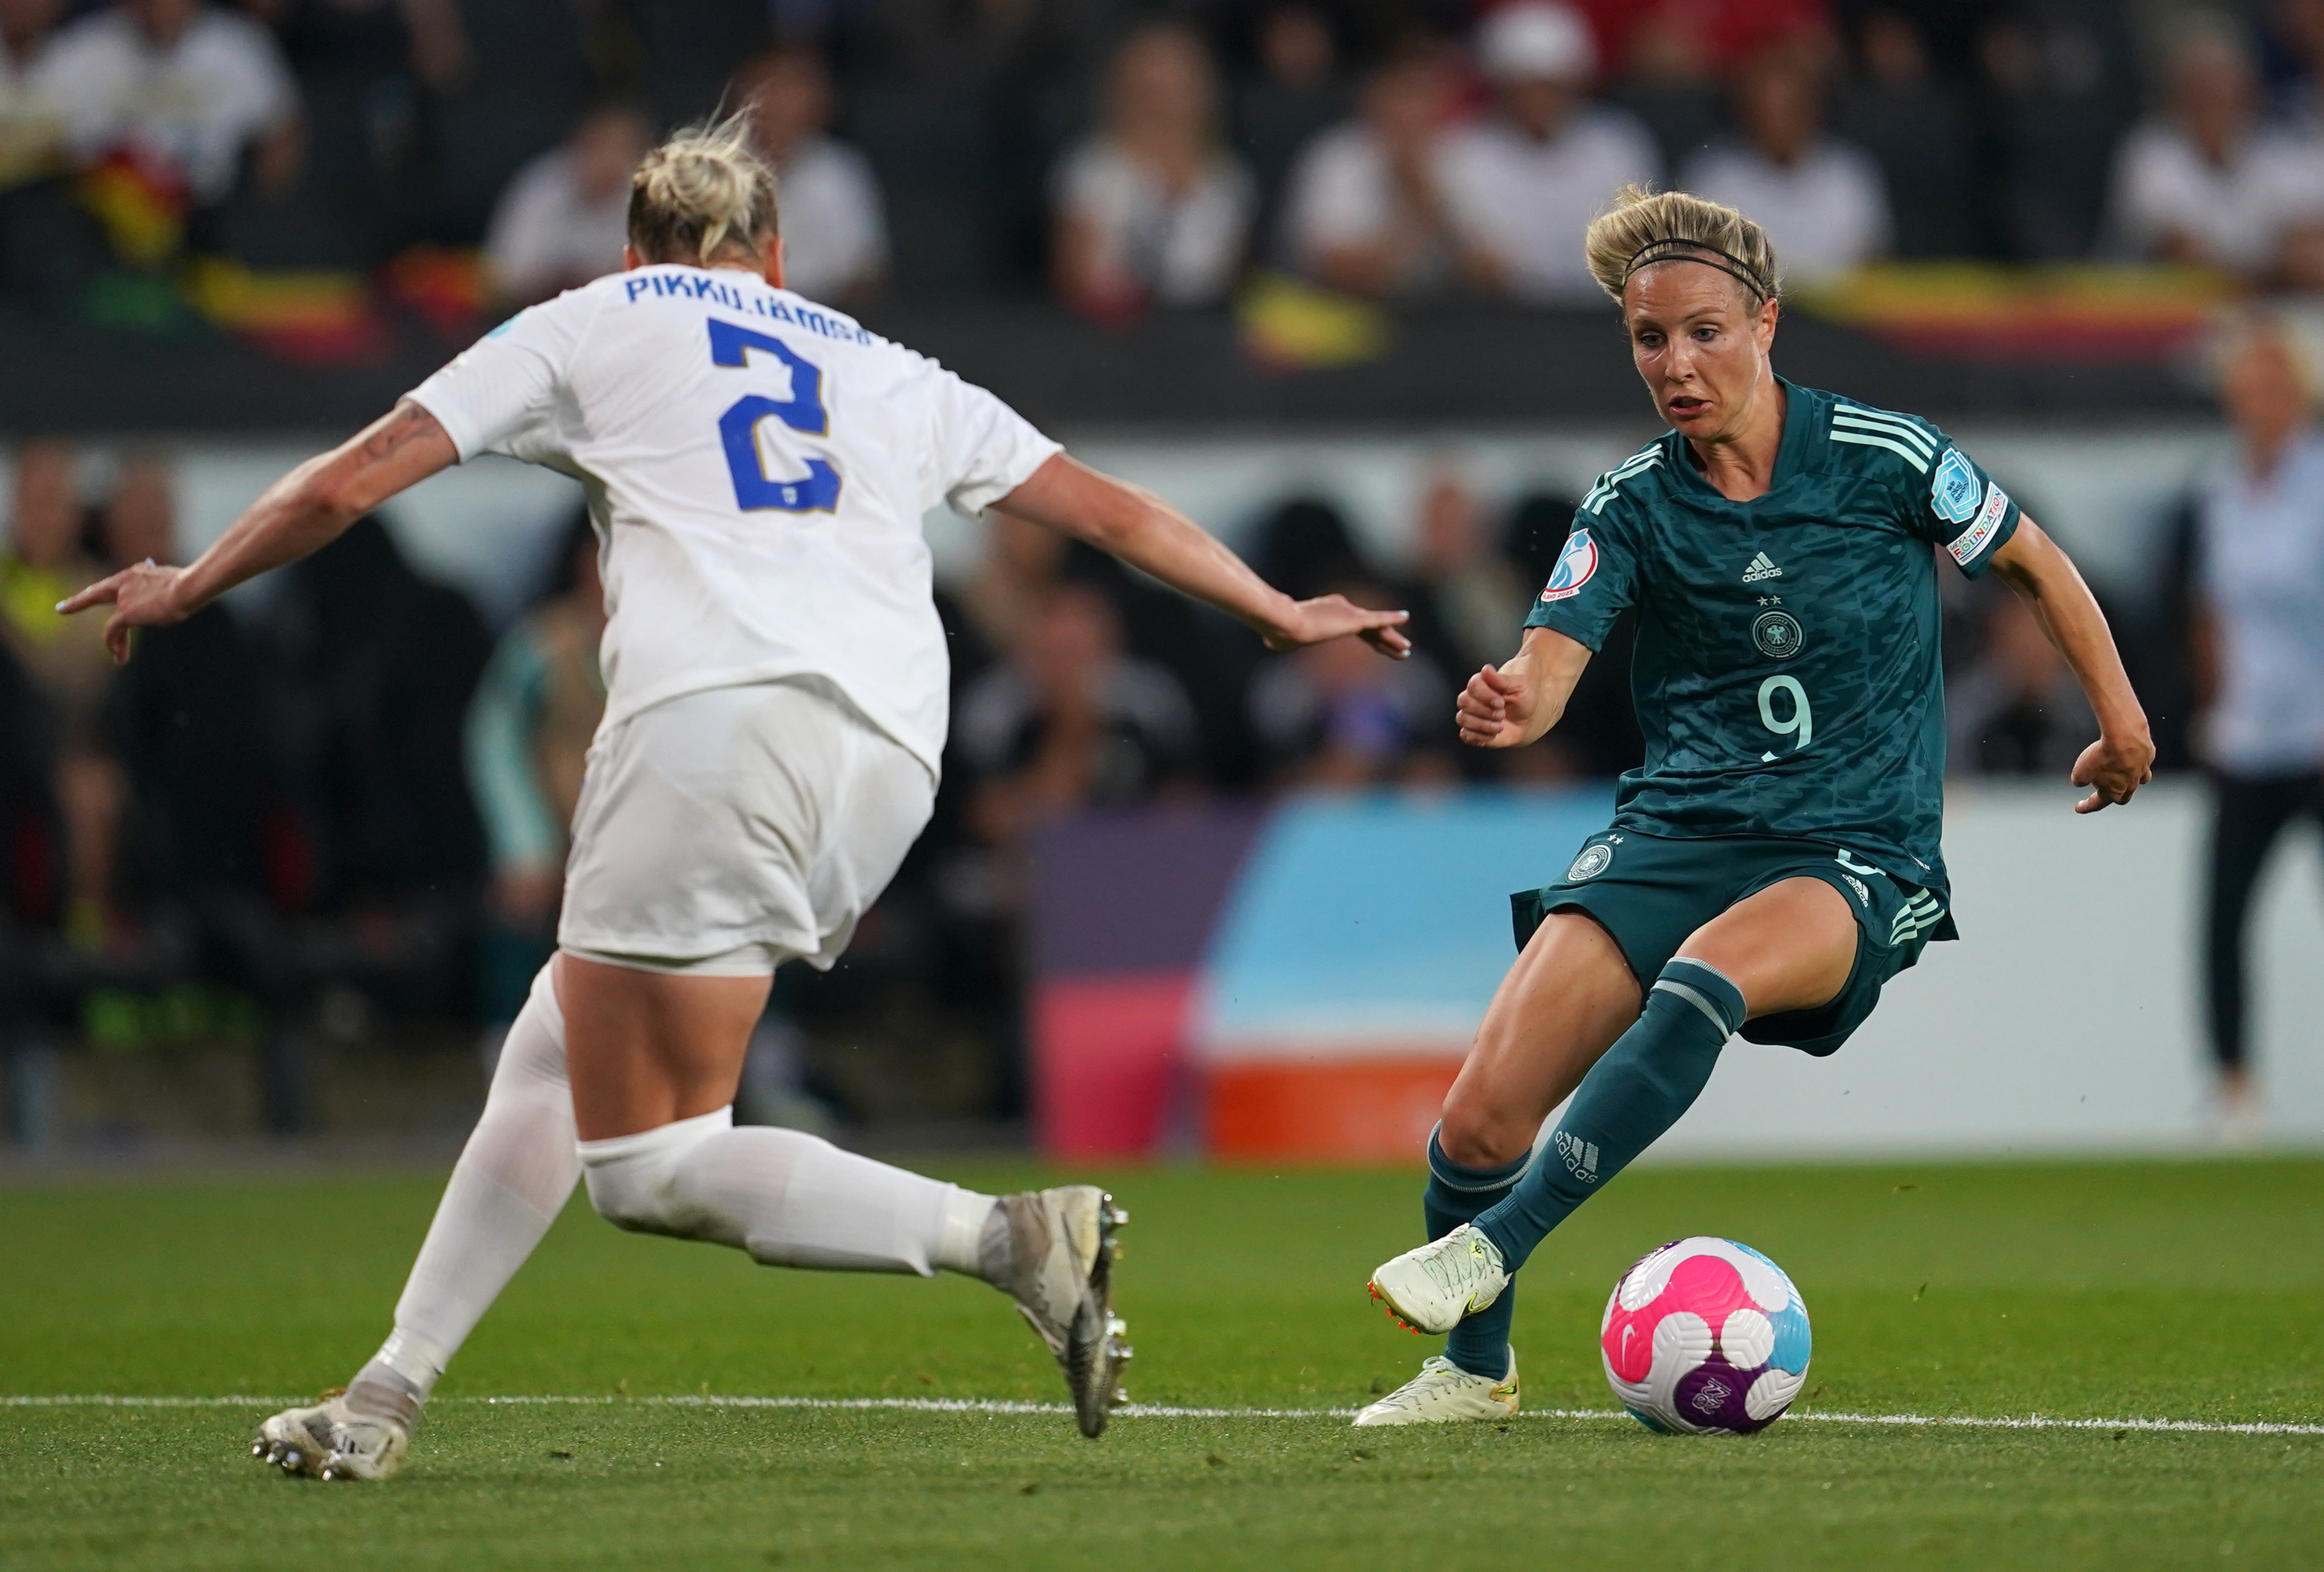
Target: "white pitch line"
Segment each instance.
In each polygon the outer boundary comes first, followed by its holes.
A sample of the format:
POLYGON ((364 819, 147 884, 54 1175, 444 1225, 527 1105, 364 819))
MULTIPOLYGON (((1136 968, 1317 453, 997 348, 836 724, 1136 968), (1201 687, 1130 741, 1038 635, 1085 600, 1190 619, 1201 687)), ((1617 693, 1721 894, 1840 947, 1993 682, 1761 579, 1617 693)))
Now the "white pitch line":
MULTIPOLYGON (((918 1397, 837 1398, 670 1394, 632 1397, 544 1394, 440 1398, 438 1403, 477 1403, 493 1406, 648 1406, 833 1410, 883 1410, 1008 1415, 1065 1415, 1074 1412, 1069 1404, 1004 1400, 918 1397)), ((1932 1427, 2022 1430, 2114 1430, 2178 1433, 2324 1437, 2324 1424, 2202 1421, 2163 1419, 2069 1419, 2036 1415, 2021 1417, 1936 1416, 1810 1410, 1786 1416, 1804 1422, 1894 1427, 1932 1427)), ((174 1409, 287 1407, 309 1400, 301 1397, 248 1395, 198 1396, 84 1394, 37 1395, 0 1395, 0 1409, 88 1408, 174 1409)), ((1317 1408, 1213 1407, 1132 1404, 1116 1410, 1117 1417, 1171 1419, 1348 1419, 1358 1410, 1351 1407, 1317 1408)), ((1630 1418, 1624 1410, 1563 1409, 1523 1410, 1521 1418, 1620 1422, 1630 1418)))

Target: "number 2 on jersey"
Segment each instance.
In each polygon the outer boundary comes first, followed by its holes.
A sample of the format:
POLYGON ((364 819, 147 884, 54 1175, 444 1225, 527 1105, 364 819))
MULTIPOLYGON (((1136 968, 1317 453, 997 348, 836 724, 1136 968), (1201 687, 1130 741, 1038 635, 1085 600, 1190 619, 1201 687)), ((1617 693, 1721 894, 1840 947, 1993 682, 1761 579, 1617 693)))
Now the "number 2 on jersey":
POLYGON ((707 322, 713 365, 733 368, 745 367, 752 349, 770 354, 789 368, 791 397, 782 401, 754 393, 737 400, 720 416, 719 428, 738 505, 742 511, 835 512, 841 489, 841 476, 821 458, 806 460, 807 476, 797 480, 776 480, 767 476, 756 438, 760 422, 771 418, 801 433, 821 437, 827 431, 827 415, 820 401, 820 370, 776 338, 714 318, 707 322))
MULTIPOLYGON (((1795 735, 1794 753, 1805 749, 1812 739, 1812 709, 1803 685, 1790 674, 1767 677, 1757 692, 1758 713, 1766 727, 1777 735, 1795 735), (1791 715, 1786 718, 1778 720, 1772 701, 1774 694, 1786 692, 1791 701, 1791 715)), ((1772 751, 1763 752, 1762 762, 1772 762, 1777 755, 1772 751)))

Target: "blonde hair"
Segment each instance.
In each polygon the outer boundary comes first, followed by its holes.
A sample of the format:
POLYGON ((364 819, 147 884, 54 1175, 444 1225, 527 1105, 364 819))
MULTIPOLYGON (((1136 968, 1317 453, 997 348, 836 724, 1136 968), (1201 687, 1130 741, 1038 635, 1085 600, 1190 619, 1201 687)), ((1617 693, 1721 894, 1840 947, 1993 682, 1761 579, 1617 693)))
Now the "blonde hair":
POLYGON ((1591 275, 1606 293, 1619 304, 1628 281, 1638 270, 1663 261, 1687 260, 1717 267, 1733 276, 1761 302, 1780 297, 1782 285, 1774 249, 1763 227, 1734 208, 1682 191, 1655 192, 1640 184, 1624 186, 1588 227, 1583 246, 1591 275))
POLYGON ((627 227, 631 245, 646 261, 709 266, 724 254, 745 251, 753 256, 779 234, 776 176, 751 146, 752 116, 745 112, 680 130, 647 153, 632 176, 627 227))

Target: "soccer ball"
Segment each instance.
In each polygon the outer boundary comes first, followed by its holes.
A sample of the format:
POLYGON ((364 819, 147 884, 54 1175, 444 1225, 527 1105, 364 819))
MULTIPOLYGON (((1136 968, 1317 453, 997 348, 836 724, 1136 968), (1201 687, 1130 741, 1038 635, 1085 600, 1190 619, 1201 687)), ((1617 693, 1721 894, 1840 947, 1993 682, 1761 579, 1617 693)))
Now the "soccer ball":
POLYGON ((1788 1276, 1767 1257, 1731 1240, 1701 1235, 1665 1244, 1632 1265, 1618 1280, 1605 1309, 1600 1342, 1606 1373, 1616 1397, 1632 1415, 1655 1431, 1677 1434, 1748 1433, 1766 1427, 1784 1412, 1802 1388, 1811 1351, 1810 1323, 1803 1301, 1788 1276))

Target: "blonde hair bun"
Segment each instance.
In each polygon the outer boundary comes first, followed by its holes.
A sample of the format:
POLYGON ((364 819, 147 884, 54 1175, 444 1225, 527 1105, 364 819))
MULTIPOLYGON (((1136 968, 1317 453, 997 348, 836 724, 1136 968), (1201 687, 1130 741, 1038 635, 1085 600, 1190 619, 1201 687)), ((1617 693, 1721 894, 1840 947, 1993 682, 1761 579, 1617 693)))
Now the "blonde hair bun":
POLYGON ((742 112, 681 130, 648 153, 632 176, 627 227, 631 245, 646 261, 707 266, 727 254, 754 256, 779 234, 776 176, 751 145, 751 116, 742 112))

